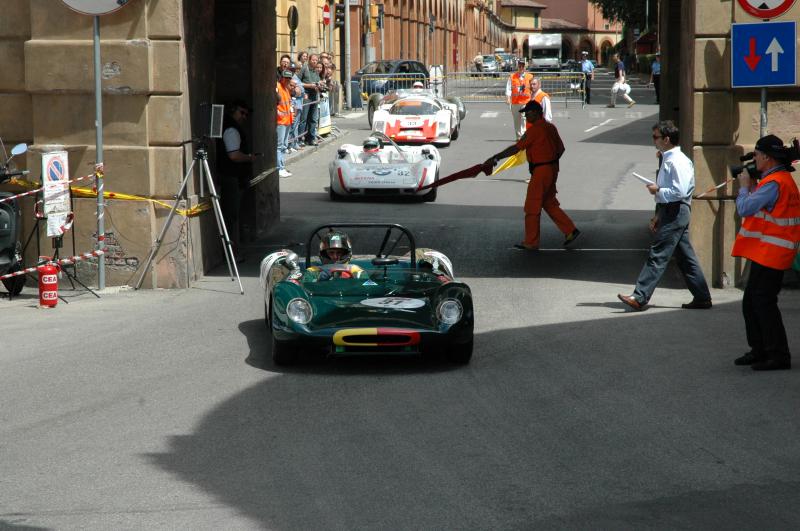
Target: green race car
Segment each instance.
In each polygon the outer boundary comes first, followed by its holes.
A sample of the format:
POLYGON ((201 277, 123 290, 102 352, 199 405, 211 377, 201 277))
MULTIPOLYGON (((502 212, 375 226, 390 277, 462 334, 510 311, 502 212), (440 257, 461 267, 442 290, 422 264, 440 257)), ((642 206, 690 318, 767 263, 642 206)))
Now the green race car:
POLYGON ((268 254, 261 262, 260 281, 264 291, 266 325, 271 334, 273 361, 279 365, 291 364, 301 350, 315 350, 333 356, 383 354, 428 355, 443 354, 450 362, 467 364, 472 357, 474 316, 470 287, 454 279, 452 263, 443 253, 429 249, 418 249, 411 231, 397 224, 373 223, 337 223, 317 227, 309 237, 304 260, 289 249, 268 254), (352 255, 349 237, 342 229, 370 232, 377 236, 374 240, 376 251, 374 255, 352 255), (320 254, 312 256, 318 239, 320 254))

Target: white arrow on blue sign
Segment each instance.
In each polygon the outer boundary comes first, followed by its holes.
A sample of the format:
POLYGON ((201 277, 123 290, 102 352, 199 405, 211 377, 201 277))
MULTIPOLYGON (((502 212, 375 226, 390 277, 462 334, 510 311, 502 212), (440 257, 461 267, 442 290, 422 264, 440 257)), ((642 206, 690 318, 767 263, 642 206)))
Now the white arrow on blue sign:
POLYGON ((731 84, 733 88, 780 86, 793 86, 797 84, 796 77, 796 21, 783 22, 736 23, 731 26, 731 45, 732 77, 731 84))

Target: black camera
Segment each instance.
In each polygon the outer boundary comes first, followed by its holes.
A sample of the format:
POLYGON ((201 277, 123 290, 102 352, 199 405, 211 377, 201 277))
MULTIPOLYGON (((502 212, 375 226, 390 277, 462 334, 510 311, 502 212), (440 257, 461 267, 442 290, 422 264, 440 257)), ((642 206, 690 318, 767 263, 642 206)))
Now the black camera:
MULTIPOLYGON (((789 146, 775 147, 776 151, 768 154, 784 165, 786 170, 792 172, 796 170, 791 166, 792 161, 800 160, 800 142, 797 138, 793 138, 789 146)), ((758 180, 761 176, 753 160, 754 156, 754 152, 750 152, 740 157, 740 161, 747 163, 739 166, 730 166, 730 171, 733 178, 737 178, 745 169, 752 180, 758 180)))
POLYGON ((750 179, 755 180, 753 181, 760 179, 761 173, 757 170, 756 165, 753 159, 754 155, 754 152, 750 152, 740 157, 740 161, 747 163, 740 165, 730 165, 730 172, 733 178, 736 178, 746 170, 750 179))

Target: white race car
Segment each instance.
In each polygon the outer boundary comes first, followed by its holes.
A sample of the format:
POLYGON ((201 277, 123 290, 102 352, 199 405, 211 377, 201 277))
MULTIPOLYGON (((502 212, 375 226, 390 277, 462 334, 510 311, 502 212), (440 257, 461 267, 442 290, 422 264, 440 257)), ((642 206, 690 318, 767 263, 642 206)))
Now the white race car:
POLYGON ((448 102, 425 92, 403 94, 393 101, 383 104, 374 112, 372 120, 372 131, 381 133, 398 142, 426 144, 430 143, 444 145, 458 138, 460 127, 460 114, 457 104, 448 102))
POLYGON ((371 128, 375 112, 379 110, 390 110, 393 104, 401 99, 417 95, 426 95, 435 98, 443 106, 451 110, 457 118, 459 123, 465 119, 467 112, 466 107, 459 97, 455 96, 443 97, 438 95, 435 90, 417 86, 410 89, 400 89, 392 91, 384 95, 380 94, 373 94, 369 99, 367 104, 368 108, 367 118, 371 128))
POLYGON ((438 181, 441 158, 438 149, 432 145, 410 146, 400 146, 379 133, 373 133, 362 145, 344 144, 338 150, 336 159, 329 164, 330 185, 329 192, 331 200, 354 196, 380 196, 415 197, 425 201, 435 201, 438 188, 422 189, 422 187, 438 181))

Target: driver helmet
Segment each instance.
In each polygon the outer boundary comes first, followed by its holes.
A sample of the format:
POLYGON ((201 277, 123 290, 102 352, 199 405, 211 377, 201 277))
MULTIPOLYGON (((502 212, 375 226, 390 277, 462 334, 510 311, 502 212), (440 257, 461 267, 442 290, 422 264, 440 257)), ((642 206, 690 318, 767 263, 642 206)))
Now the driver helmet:
POLYGON ((321 238, 320 245, 320 258, 324 264, 339 263, 348 263, 352 254, 352 245, 349 237, 346 233, 339 231, 330 231, 321 238), (329 256, 329 250, 338 250, 343 251, 342 255, 335 259, 329 256))
POLYGON ((380 147, 380 142, 377 138, 373 137, 369 137, 363 141, 363 151, 369 153, 373 153, 379 151, 380 147))
POLYGON ((413 89, 423 89, 424 87, 424 83, 420 81, 415 81, 412 86, 413 89))

